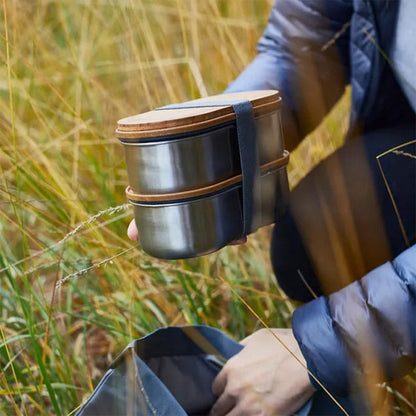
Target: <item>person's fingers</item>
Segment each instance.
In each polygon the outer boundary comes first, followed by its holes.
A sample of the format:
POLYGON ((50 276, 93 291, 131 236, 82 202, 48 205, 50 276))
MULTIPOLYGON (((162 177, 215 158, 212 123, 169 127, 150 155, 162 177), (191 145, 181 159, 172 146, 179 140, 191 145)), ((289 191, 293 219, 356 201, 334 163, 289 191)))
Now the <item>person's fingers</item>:
POLYGON ((135 222, 134 218, 130 223, 128 227, 127 234, 129 239, 133 241, 138 241, 138 231, 135 222))
MULTIPOLYGON (((249 410, 242 406, 236 406, 229 410, 232 410, 225 415, 227 416, 248 416, 254 414, 249 412, 249 410)), ((264 414, 260 412, 255 414, 264 414)))
POLYGON ((245 397, 237 403, 225 416, 250 416, 255 415, 274 416, 281 415, 281 413, 275 411, 268 406, 268 404, 263 402, 257 398, 248 399, 245 397))
POLYGON ((241 340, 240 341, 239 343, 244 346, 246 346, 252 336, 253 335, 250 335, 245 338, 241 340))
POLYGON ((230 412, 233 408, 235 405, 235 398, 232 397, 226 393, 223 393, 218 399, 213 406, 210 411, 209 416, 224 416, 230 412))
POLYGON ((222 372, 221 370, 214 380, 212 386, 212 391, 214 395, 218 397, 222 395, 225 389, 225 388, 227 381, 227 375, 223 368, 222 372))
POLYGON ((247 237, 243 237, 243 238, 236 240, 233 241, 228 244, 230 245, 238 245, 243 244, 247 242, 247 237))
MULTIPOLYGON (((273 334, 272 334, 270 329, 266 328, 263 328, 255 332, 243 339, 239 342, 241 345, 246 346, 251 340, 256 338, 258 337, 260 333, 268 335, 266 336, 269 337, 273 337, 273 334)), ((283 331, 284 331, 284 329, 280 330, 283 331)))

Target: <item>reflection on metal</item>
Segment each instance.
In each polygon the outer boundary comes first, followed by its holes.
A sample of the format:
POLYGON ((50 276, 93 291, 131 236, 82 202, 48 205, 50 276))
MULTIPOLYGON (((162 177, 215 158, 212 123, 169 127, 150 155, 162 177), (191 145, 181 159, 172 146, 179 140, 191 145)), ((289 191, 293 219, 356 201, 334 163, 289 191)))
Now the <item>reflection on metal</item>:
POLYGON ((416 140, 410 141, 390 149, 380 154, 376 157, 378 165, 390 198, 393 205, 394 209, 405 243, 407 247, 410 247, 409 239, 405 230, 402 219, 399 212, 396 202, 386 177, 380 161, 381 158, 391 153, 398 154, 416 159, 416 156, 409 153, 398 150, 399 149, 412 144, 416 143, 416 140))

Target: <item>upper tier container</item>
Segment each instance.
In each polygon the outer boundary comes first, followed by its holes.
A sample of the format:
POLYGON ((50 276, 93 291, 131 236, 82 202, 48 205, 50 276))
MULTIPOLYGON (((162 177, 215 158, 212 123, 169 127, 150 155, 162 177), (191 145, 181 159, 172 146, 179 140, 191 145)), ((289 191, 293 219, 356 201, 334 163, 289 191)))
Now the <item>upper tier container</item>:
MULTIPOLYGON (((235 112, 230 105, 213 107, 155 110, 119 120, 116 135, 124 146, 129 181, 132 191, 139 194, 158 194, 175 193, 205 187, 242 173, 241 169, 235 121, 235 112)), ((260 165, 264 165, 283 156, 284 149, 280 118, 281 98, 276 90, 264 90, 212 96, 192 101, 199 103, 247 99, 251 101, 254 112, 260 165)))

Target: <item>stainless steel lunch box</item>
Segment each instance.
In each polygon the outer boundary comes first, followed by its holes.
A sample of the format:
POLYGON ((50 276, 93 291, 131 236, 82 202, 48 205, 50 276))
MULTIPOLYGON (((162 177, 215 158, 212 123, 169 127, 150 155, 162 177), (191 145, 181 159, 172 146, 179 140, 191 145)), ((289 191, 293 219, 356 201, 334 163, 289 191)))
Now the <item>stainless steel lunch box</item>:
MULTIPOLYGON (((162 197, 172 199, 168 201, 144 201, 142 195, 135 194, 131 187, 127 188, 126 193, 127 197, 134 207, 135 219, 139 234, 140 243, 144 251, 153 256, 166 259, 180 259, 205 255, 221 248, 242 236, 243 230, 243 224, 241 198, 241 174, 214 186, 209 186, 194 192, 172 194, 162 197)), ((272 223, 285 212, 289 190, 286 169, 288 155, 287 151, 283 157, 262 167, 259 182, 259 201, 256 201, 252 226, 252 231, 272 223)))
POLYGON ((124 147, 130 186, 126 190, 126 195, 134 207, 135 219, 142 249, 153 256, 166 259, 180 259, 204 255, 217 250, 262 226, 275 222, 283 213, 286 208, 289 190, 286 170, 289 154, 284 149, 280 118, 281 99, 277 91, 265 90, 212 96, 182 104, 155 110, 120 120, 116 132, 117 137, 124 147))
MULTIPOLYGON (((124 147, 129 183, 135 192, 146 194, 161 194, 188 190, 203 187, 241 173, 237 136, 233 110, 229 107, 193 108, 186 108, 166 110, 157 110, 119 120, 116 135, 124 147)), ((280 119, 280 98, 277 91, 249 92, 254 110, 260 166, 282 156, 284 150, 280 119)), ((247 97, 247 93, 224 94, 193 101, 203 103, 215 100, 236 99, 247 97)))

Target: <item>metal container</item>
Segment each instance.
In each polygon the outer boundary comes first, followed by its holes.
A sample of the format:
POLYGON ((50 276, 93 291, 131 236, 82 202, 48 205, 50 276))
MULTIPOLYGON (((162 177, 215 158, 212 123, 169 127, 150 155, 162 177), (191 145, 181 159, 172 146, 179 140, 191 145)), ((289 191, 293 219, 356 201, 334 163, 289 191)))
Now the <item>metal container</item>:
MULTIPOLYGON (((220 249, 236 239, 241 238, 243 231, 243 224, 241 198, 241 174, 213 185, 196 190, 164 195, 145 195, 136 194, 131 187, 127 188, 126 193, 129 200, 134 205, 135 219, 139 234, 140 243, 144 251, 153 256, 166 259, 181 259, 204 255, 220 249)), ((286 167, 289 154, 285 152, 281 158, 262 166, 259 182, 260 200, 255 202, 254 215, 252 225, 252 232, 262 226, 273 223, 285 211, 289 194, 286 167)))
MULTIPOLYGON (((180 192, 203 187, 213 184, 241 173, 238 144, 235 122, 235 113, 230 105, 212 107, 157 110, 119 120, 116 135, 124 146, 129 182, 134 192, 144 194, 160 194, 180 192)), ((200 103, 208 103, 214 101, 249 99, 253 107, 257 132, 257 142, 260 166, 281 157, 284 151, 280 119, 280 107, 281 99, 277 91, 268 90, 219 95, 193 101, 200 103)))

